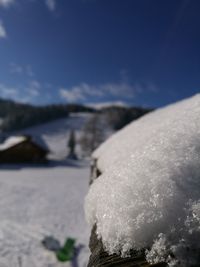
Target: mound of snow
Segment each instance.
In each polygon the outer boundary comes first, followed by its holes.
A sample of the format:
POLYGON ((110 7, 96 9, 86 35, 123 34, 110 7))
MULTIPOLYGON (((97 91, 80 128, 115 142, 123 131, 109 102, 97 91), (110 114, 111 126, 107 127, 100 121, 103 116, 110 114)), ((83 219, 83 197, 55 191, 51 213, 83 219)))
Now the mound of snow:
POLYGON ((91 226, 96 223, 98 235, 102 240, 108 253, 116 253, 126 256, 131 249, 148 248, 146 255, 148 262, 166 261, 171 266, 191 266, 200 262, 200 177, 200 94, 191 98, 158 110, 151 113, 132 123, 117 133, 96 150, 93 156, 98 159, 98 167, 103 173, 92 185, 86 198, 85 209, 87 219, 91 226))

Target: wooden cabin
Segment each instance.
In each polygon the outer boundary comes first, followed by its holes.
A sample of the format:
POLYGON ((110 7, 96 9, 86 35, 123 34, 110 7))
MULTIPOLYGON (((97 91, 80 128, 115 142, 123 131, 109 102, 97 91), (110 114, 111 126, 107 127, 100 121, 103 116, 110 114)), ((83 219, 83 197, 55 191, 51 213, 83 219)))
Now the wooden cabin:
POLYGON ((42 163, 47 162, 47 160, 48 148, 44 142, 41 138, 39 138, 28 136, 12 136, 8 138, 1 144, 0 145, 0 163, 42 163))

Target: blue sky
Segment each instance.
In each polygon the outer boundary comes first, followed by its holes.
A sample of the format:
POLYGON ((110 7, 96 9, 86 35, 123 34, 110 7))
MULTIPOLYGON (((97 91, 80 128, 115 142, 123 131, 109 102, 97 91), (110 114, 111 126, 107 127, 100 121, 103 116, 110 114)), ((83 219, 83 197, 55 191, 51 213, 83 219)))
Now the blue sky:
POLYGON ((74 102, 91 104, 109 102, 126 103, 130 105, 159 107, 198 93, 200 88, 200 0, 47 0, 0 0, 0 97, 13 99, 17 101, 31 103, 38 105, 53 103, 67 103, 74 102))

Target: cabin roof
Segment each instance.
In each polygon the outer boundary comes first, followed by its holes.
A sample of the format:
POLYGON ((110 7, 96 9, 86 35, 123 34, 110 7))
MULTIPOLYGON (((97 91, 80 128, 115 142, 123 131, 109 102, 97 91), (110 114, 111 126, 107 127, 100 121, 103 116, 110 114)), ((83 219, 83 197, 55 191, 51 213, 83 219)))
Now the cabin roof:
POLYGON ((4 139, 4 142, 0 144, 0 151, 2 151, 12 147, 20 143, 25 141, 26 139, 26 137, 24 136, 10 136, 12 137, 8 137, 5 141, 4 139))
POLYGON ((0 151, 4 151, 21 143, 25 141, 31 140, 29 141, 33 143, 35 144, 42 149, 46 151, 50 151, 49 150, 46 144, 43 139, 39 136, 32 136, 34 137, 26 136, 11 136, 6 139, 5 139, 3 143, 0 144, 0 151))
POLYGON ((33 135, 35 136, 31 136, 31 141, 41 147, 42 149, 47 151, 48 153, 49 149, 49 148, 46 143, 42 137, 38 135, 33 135))

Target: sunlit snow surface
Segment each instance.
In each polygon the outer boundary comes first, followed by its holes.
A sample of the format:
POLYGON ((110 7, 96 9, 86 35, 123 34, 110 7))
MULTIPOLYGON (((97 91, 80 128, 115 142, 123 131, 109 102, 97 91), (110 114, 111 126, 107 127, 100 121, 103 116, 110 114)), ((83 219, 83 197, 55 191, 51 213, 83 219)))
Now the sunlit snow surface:
POLYGON ((67 141, 71 129, 75 129, 77 138, 80 133, 81 128, 85 122, 90 116, 89 114, 72 114, 69 118, 59 120, 32 128, 22 132, 28 134, 42 137, 47 144, 52 153, 52 162, 46 165, 0 165, 0 267, 58 267, 62 266, 71 267, 86 267, 89 255, 88 243, 89 237, 89 230, 85 221, 83 208, 84 198, 88 190, 89 170, 89 163, 82 161, 75 162, 66 160, 67 152, 67 141), (67 237, 76 238, 76 247, 79 248, 79 252, 72 262, 62 263, 58 263, 54 253, 45 249, 42 245, 42 241, 46 236, 51 236, 59 241, 63 245, 67 237))
POLYGON ((75 267, 73 266, 83 267, 87 266, 89 252, 88 247, 89 232, 84 219, 83 204, 84 197, 88 189, 88 179, 89 171, 87 166, 72 167, 66 166, 37 167, 33 168, 29 167, 18 168, 10 170, 1 168, 0 175, 0 267, 58 267, 62 266, 75 267), (75 238, 77 247, 82 247, 79 253, 72 263, 59 264, 54 253, 47 250, 42 246, 42 241, 46 236, 51 236, 56 239, 63 245, 66 238, 70 237, 75 238))
POLYGON ((170 266, 189 266, 194 263, 200 262, 200 213, 200 94, 191 98, 151 113, 132 123, 117 133, 96 150, 93 156, 98 159, 98 167, 104 173, 92 184, 85 203, 86 216, 91 226, 95 223, 97 224, 97 231, 109 253, 120 253, 125 257, 131 248, 148 248, 147 257, 149 262, 167 261, 170 266), (175 255, 174 259, 169 255, 175 255))

